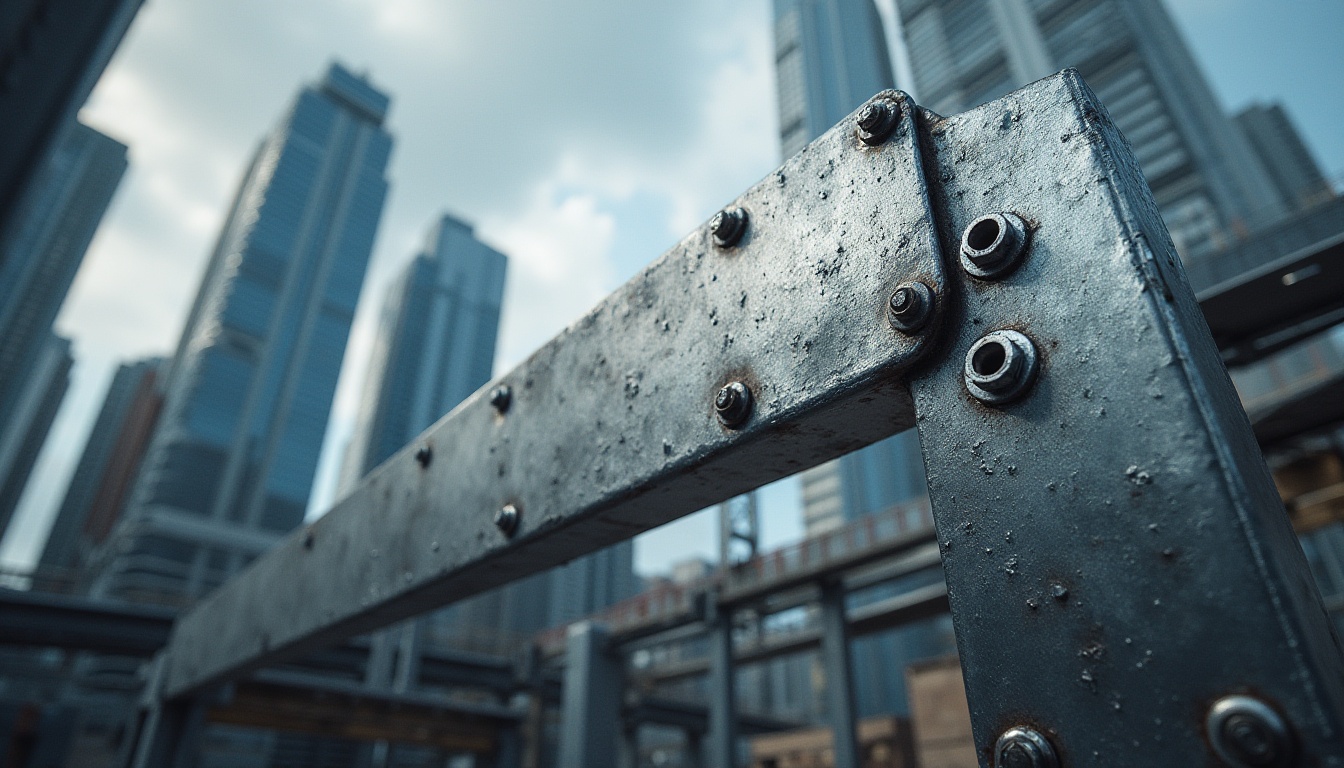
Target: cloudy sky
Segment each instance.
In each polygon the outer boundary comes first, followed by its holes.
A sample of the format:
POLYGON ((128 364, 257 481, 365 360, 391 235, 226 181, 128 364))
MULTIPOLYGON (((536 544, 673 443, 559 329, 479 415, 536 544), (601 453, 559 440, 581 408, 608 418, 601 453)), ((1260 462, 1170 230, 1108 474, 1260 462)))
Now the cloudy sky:
MULTIPOLYGON (((72 387, 3 548, 0 560, 18 566, 34 560, 117 362, 166 352, 174 345, 209 250, 248 156, 300 89, 336 58, 367 75, 394 98, 388 124, 397 141, 389 173, 391 186, 328 437, 313 510, 328 506, 341 447, 349 433, 377 306, 389 276, 408 259, 434 216, 448 210, 475 223, 480 237, 512 257, 497 372, 506 370, 778 163, 769 2, 538 0, 232 0, 226 3, 148 0, 80 118, 130 146, 131 163, 58 321, 58 331, 74 338, 77 363, 72 387)), ((1344 4, 1334 0, 1177 0, 1169 3, 1225 106, 1235 109, 1255 100, 1283 100, 1329 174, 1344 174, 1343 51, 1336 38, 1344 26, 1344 4)), ((713 522, 702 516, 647 535, 637 545, 638 566, 646 573, 692 553, 713 554, 713 522)), ((766 493, 764 531, 768 545, 799 535, 797 485, 786 483, 766 493)))

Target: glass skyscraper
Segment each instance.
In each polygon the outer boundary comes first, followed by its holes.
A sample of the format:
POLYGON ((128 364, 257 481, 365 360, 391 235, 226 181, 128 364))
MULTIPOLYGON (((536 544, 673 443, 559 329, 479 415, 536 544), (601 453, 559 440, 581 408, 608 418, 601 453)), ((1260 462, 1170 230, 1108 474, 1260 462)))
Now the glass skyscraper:
MULTIPOLYGON (((127 166, 127 147, 83 124, 72 123, 62 135, 28 191, 9 232, 0 243, 0 377, 0 442, 12 444, 32 442, 26 431, 35 422, 30 391, 41 361, 50 353, 54 323, 87 250, 127 166)), ((0 500, 0 536, 4 531, 18 498, 15 492, 12 503, 0 500)), ((45 428, 35 444, 40 447, 45 437, 45 428)))
POLYGON ((24 381, 11 418, 0 431, 0 531, 7 525, 22 496, 25 487, 69 384, 69 375, 73 363, 70 341, 47 330, 44 334, 44 343, 32 364, 22 372, 24 381))
POLYGON ((126 512, 99 553, 94 594, 184 605, 223 581, 301 522, 308 500, 348 336, 387 189, 385 174, 393 140, 383 126, 389 99, 362 78, 334 63, 319 83, 303 89, 279 125, 259 147, 241 185, 210 260, 167 377, 164 407, 126 512))

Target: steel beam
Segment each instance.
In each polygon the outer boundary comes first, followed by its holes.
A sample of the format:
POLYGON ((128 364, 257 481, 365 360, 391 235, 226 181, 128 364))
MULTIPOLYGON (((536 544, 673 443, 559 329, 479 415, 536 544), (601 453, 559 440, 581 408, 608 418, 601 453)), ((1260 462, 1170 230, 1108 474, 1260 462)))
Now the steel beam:
POLYGON ((149 606, 134 606, 107 601, 37 592, 0 589, 0 644, 47 647, 135 656, 152 656, 167 643, 177 611, 149 606))
POLYGON ((825 676, 827 712, 833 736, 833 765, 837 768, 860 768, 857 734, 857 707, 853 687, 850 641, 845 605, 846 591, 841 583, 831 582, 822 585, 820 598, 821 618, 821 652, 825 676))
POLYGON ((624 677, 620 657, 609 652, 608 635, 604 628, 591 622, 581 622, 570 627, 564 680, 559 768, 618 768, 624 686, 624 677))
POLYGON ((712 613, 708 622, 709 656, 709 681, 708 688, 710 721, 709 738, 710 764, 731 768, 737 764, 737 740, 738 730, 733 641, 732 609, 710 605, 712 613))

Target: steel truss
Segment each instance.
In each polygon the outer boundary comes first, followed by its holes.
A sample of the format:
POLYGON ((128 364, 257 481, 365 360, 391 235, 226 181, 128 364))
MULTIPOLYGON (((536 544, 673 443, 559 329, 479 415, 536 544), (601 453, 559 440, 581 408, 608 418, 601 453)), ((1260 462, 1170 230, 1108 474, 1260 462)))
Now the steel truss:
MULTIPOLYGON (((1130 148, 1076 72, 1067 71, 959 116, 944 118, 918 108, 902 92, 884 91, 738 199, 509 374, 470 398, 374 473, 325 517, 295 534, 180 618, 162 658, 152 706, 168 715, 242 674, 554 566, 917 425, 977 742, 983 766, 1273 765, 1344 765, 1342 653, 1249 427, 1130 148)), ((181 739, 145 727, 142 754, 181 739)), ((715 643, 711 665, 731 665, 731 646, 715 643)), ((834 606, 823 634, 843 635, 843 617, 834 606)), ((710 727, 731 734, 732 721, 715 712, 710 727)))

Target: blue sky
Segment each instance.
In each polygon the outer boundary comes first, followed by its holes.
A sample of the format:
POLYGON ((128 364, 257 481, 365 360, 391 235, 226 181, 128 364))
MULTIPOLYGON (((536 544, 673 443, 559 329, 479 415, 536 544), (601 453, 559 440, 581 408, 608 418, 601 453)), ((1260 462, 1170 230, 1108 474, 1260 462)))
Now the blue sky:
MULTIPOLYGON (((476 223, 480 236, 512 257, 497 370, 510 367, 778 163, 768 1, 650 3, 433 0, 238 0, 228 3, 149 0, 81 117, 131 147, 131 167, 94 242, 57 325, 74 338, 77 362, 73 386, 0 554, 7 565, 34 560, 117 362, 171 349, 234 186, 250 152, 300 86, 315 79, 332 57, 363 70, 394 97, 389 125, 397 140, 389 174, 392 186, 333 416, 313 511, 329 505, 342 446, 349 434, 377 307, 389 276, 408 259, 434 217, 444 209, 476 223)), ((1344 4, 1337 0, 1169 0, 1169 6, 1224 106, 1234 110, 1254 101, 1283 101, 1325 170, 1338 180, 1344 172, 1344 54, 1344 4)), ((640 538, 636 553, 641 572, 659 571, 680 558, 716 552, 714 519, 695 515, 640 538)), ((800 535, 796 482, 767 489, 762 505, 767 548, 800 535)))

